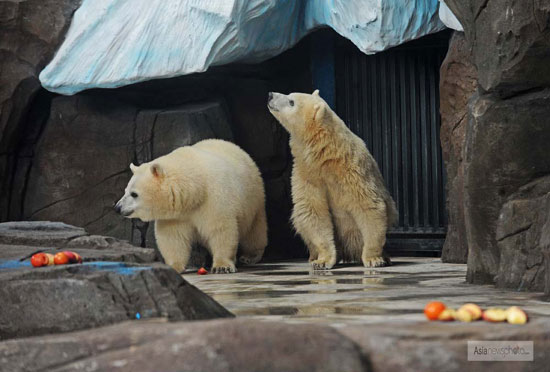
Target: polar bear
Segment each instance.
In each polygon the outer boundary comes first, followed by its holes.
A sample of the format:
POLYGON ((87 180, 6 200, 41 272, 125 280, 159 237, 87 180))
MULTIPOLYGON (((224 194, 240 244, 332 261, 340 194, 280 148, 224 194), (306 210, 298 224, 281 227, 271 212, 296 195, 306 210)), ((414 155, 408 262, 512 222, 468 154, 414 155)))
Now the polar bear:
POLYGON ((138 218, 144 221, 155 221, 155 235, 158 247, 167 264, 180 272, 186 269, 193 243, 198 242, 208 249, 213 258, 212 273, 231 273, 236 271, 237 248, 240 243, 239 261, 246 264, 256 263, 262 258, 267 242, 267 230, 264 187, 259 169, 249 155, 236 145, 222 140, 209 139, 201 141, 192 146, 181 147, 166 155, 139 166, 130 165, 133 176, 126 187, 124 196, 115 205, 116 211, 128 218, 138 218))
POLYGON ((398 216, 395 204, 386 188, 376 162, 361 139, 351 132, 343 122, 319 95, 318 89, 312 94, 294 93, 287 95, 269 92, 268 109, 290 134, 290 146, 294 159, 292 174, 292 197, 294 206, 292 216, 293 225, 306 244, 310 253, 310 261, 315 269, 331 269, 341 258, 346 262, 361 261, 365 267, 376 267, 390 264, 390 260, 383 253, 387 228, 396 222, 398 216))

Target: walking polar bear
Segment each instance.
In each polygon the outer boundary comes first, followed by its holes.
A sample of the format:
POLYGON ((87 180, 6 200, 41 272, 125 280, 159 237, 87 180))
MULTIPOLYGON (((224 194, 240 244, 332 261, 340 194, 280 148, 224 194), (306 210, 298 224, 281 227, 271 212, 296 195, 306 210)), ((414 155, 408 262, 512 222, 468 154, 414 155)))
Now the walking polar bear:
POLYGON ((264 187, 259 169, 249 155, 236 145, 225 141, 212 139, 199 142, 192 146, 181 147, 166 155, 139 166, 130 165, 133 175, 123 195, 114 208, 124 216, 130 218, 138 218, 144 221, 155 221, 155 235, 158 247, 167 264, 179 272, 185 270, 189 259, 193 242, 198 242, 208 249, 213 258, 212 273, 228 273, 236 271, 237 248, 240 242, 240 261, 246 264, 255 263, 262 258, 267 242, 267 231, 264 187))
POLYGON ((383 266, 390 263, 383 253, 387 228, 396 222, 398 216, 395 205, 385 186, 377 164, 362 140, 351 132, 344 123, 329 107, 316 90, 313 94, 294 93, 287 95, 269 92, 268 109, 290 134, 290 146, 294 159, 292 174, 292 195, 294 207, 292 215, 293 225, 305 242, 310 253, 310 261, 315 269, 331 269, 341 258, 346 262, 361 261, 365 267, 383 266))

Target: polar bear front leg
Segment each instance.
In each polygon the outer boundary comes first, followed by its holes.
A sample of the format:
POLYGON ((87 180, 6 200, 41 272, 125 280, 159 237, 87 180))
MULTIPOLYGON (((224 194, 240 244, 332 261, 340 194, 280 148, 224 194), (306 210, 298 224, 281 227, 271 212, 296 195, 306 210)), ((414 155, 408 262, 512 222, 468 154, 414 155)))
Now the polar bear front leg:
POLYGON ((158 248, 166 263, 180 273, 185 270, 189 260, 192 247, 194 228, 178 221, 166 220, 157 220, 155 223, 155 236, 158 248))
POLYGON ((238 229, 236 221, 233 223, 224 224, 215 229, 209 231, 208 233, 207 244, 213 257, 212 272, 217 274, 228 273, 232 273, 236 272, 236 264, 235 266, 238 243, 238 229))
POLYGON ((310 262, 314 269, 330 269, 336 264, 337 256, 334 241, 333 227, 332 223, 327 199, 322 190, 302 180, 297 174, 293 174, 292 185, 292 190, 294 206, 292 216, 292 221, 296 230, 302 237, 307 246, 310 253, 310 262))

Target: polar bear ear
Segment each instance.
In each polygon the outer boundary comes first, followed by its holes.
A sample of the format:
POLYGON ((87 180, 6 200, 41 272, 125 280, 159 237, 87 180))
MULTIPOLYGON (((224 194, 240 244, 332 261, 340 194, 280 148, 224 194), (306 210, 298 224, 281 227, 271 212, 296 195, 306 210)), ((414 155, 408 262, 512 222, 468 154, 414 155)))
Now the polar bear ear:
POLYGON ((319 89, 317 89, 311 94, 314 96, 319 96, 319 89))
POLYGON ((162 177, 164 174, 162 167, 158 164, 152 164, 150 170, 151 168, 151 173, 156 177, 162 177))
POLYGON ((137 166, 136 166, 132 163, 130 164, 130 168, 133 174, 134 172, 135 174, 135 172, 137 168, 137 166))
POLYGON ((325 106, 321 104, 315 104, 313 107, 313 112, 314 112, 313 116, 313 120, 316 122, 320 122, 323 117, 325 114, 325 106))

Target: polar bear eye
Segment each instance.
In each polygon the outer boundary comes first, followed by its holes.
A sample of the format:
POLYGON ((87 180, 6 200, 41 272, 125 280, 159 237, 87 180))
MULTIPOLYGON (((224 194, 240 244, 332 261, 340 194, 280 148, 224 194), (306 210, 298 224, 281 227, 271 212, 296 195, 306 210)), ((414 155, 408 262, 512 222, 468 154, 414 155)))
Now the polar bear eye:
POLYGON ((131 192, 131 197, 136 198, 138 197, 138 194, 134 192, 131 192))
POLYGON ((294 100, 290 100, 289 102, 290 106, 294 106, 294 100))

